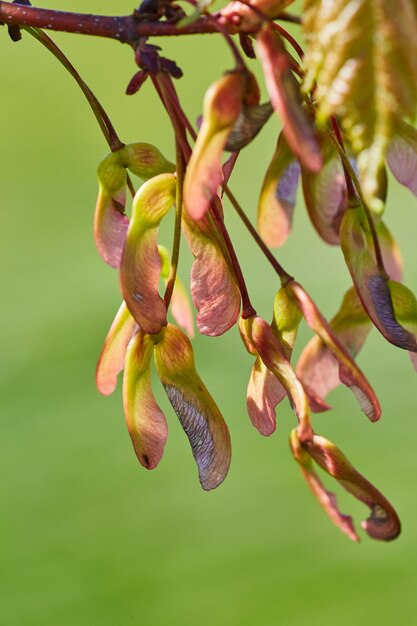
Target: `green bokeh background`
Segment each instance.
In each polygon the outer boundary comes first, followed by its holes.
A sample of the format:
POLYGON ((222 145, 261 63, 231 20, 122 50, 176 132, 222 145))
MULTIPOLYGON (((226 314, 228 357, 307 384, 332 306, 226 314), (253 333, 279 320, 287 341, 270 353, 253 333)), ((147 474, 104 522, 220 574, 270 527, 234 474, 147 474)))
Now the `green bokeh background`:
MULTIPOLYGON (((288 449, 288 432, 295 422, 287 403, 279 408, 277 434, 265 440, 251 426, 245 409, 245 390, 251 364, 235 329, 217 340, 199 337, 194 342, 198 369, 228 420, 233 442, 233 461, 227 481, 215 492, 202 493, 188 443, 160 389, 157 398, 167 413, 170 431, 164 459, 156 471, 147 473, 136 461, 124 423, 120 388, 109 398, 100 397, 94 386, 94 365, 120 299, 116 273, 102 263, 93 247, 92 220, 97 188, 95 169, 107 150, 92 115, 75 84, 48 53, 28 36, 13 45, 2 28, 0 38, 2 101, 0 158, 2 217, 0 256, 2 295, 1 317, 0 524, 0 626, 83 626, 168 625, 275 626, 415 623, 417 525, 416 382, 407 354, 388 346, 374 331, 359 359, 381 399, 384 414, 379 424, 369 424, 346 389, 337 390, 330 398, 335 411, 315 417, 316 429, 340 445, 353 463, 393 501, 403 521, 403 534, 394 544, 379 544, 364 537, 360 546, 350 542, 328 522, 306 487, 288 449)), ((172 134, 149 83, 135 98, 122 95, 135 69, 130 48, 109 41, 58 34, 55 38, 103 102, 124 141, 151 141, 172 158, 172 134)), ((324 245, 315 234, 299 200, 293 234, 278 256, 315 298, 328 317, 332 315, 350 281, 338 250, 324 245)), ((205 88, 231 64, 230 52, 217 36, 162 41, 165 53, 175 57, 185 74, 178 86, 190 118, 198 117, 205 88)), ((263 173, 272 154, 279 126, 274 118, 253 145, 242 154, 231 184, 253 218, 263 173)), ((269 319, 276 278, 228 206, 227 217, 257 310, 269 319)), ((405 253, 405 283, 417 290, 415 235, 417 228, 416 199, 392 183, 386 218, 405 253)), ((93 12, 130 13, 133 2, 49 2, 42 6, 93 12)), ((341 510, 353 513, 358 524, 367 511, 338 489, 341 510)), ((190 255, 185 254, 180 271, 186 280, 190 255)), ((162 232, 163 242, 170 245, 169 228, 162 232)), ((300 346, 310 335, 304 328, 300 337, 300 346)))

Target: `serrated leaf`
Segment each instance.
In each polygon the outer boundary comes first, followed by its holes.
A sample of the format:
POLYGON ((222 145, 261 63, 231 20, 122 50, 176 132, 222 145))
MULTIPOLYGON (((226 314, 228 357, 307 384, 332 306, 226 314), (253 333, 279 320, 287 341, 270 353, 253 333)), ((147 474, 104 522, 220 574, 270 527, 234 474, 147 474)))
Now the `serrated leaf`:
POLYGON ((314 95, 318 105, 318 120, 323 122, 333 115, 339 116, 358 156, 358 163, 364 192, 369 204, 379 209, 380 203, 376 196, 379 171, 382 167, 390 139, 393 133, 394 118, 398 115, 413 116, 416 108, 417 80, 417 20, 415 2, 411 0, 335 0, 331 2, 314 1, 308 0, 305 4, 305 27, 309 45, 304 61, 306 72, 304 87, 309 92, 317 82, 314 95))

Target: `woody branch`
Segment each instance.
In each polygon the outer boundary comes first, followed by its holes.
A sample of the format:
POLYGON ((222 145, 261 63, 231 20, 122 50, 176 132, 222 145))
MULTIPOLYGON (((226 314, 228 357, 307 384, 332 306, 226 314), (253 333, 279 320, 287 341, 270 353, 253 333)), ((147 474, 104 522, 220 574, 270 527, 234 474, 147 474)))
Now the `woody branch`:
MULTIPOLYGON (((212 16, 209 18, 202 16, 192 23, 180 28, 174 21, 160 21, 156 15, 154 20, 147 15, 146 20, 138 10, 127 16, 109 16, 77 13, 45 9, 7 2, 0 1, 0 23, 25 27, 32 27, 55 31, 81 34, 115 39, 123 43, 133 43, 140 37, 155 36, 171 36, 218 33, 218 29, 212 16)), ((235 24, 226 24, 225 27, 231 34, 239 32, 239 27, 235 24)), ((283 13, 277 15, 277 19, 288 21, 296 21, 291 15, 283 13)))

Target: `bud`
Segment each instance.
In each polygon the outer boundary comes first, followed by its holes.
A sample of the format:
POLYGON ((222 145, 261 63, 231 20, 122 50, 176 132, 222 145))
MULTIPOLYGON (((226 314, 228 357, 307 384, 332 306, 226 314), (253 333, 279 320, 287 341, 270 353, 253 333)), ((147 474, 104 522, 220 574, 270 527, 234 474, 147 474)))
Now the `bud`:
POLYGON ((194 220, 202 219, 207 211, 210 203, 222 181, 221 157, 229 135, 233 128, 240 114, 242 107, 247 85, 247 78, 244 73, 236 71, 226 74, 209 88, 204 99, 203 120, 192 155, 187 168, 184 183, 184 205, 186 210, 194 220))
POLYGON ((221 12, 222 17, 230 24, 239 26, 239 32, 253 32, 261 25, 262 19, 259 13, 251 9, 252 6, 259 10, 262 14, 268 18, 274 19, 278 17, 285 7, 289 5, 294 0, 251 0, 250 7, 240 2, 233 1, 228 4, 221 12))
POLYGON ((195 368, 192 347, 188 339, 182 331, 168 323, 155 347, 155 363, 158 374, 173 408, 188 438, 198 467, 200 482, 204 490, 210 490, 215 488, 226 478, 231 458, 231 452, 229 431, 219 409, 198 375, 195 368))
POLYGON ((175 165, 166 159, 156 147, 148 143, 132 143, 124 146, 120 151, 120 157, 125 167, 133 174, 144 180, 147 180, 162 173, 171 173, 175 172, 175 165))
POLYGON ((176 180, 174 174, 161 174, 144 183, 134 198, 132 216, 127 235, 120 268, 120 279, 123 296, 129 310, 143 331, 152 334, 158 334, 166 323, 166 306, 158 292, 158 286, 161 269, 161 259, 158 251, 157 240, 158 227, 162 219, 175 202, 176 186, 176 180))

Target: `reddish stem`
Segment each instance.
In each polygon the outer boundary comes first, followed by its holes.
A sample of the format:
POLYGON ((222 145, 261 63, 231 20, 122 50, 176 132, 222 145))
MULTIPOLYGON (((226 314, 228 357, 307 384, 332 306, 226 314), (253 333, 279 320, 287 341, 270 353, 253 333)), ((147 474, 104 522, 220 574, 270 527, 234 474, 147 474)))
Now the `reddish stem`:
MULTIPOLYGON (((202 16, 192 23, 180 28, 173 22, 154 20, 145 20, 137 13, 124 16, 109 16, 78 13, 46 9, 0 1, 0 21, 4 24, 39 28, 56 31, 103 37, 114 39, 124 43, 134 43, 141 37, 175 36, 184 35, 217 33, 218 29, 211 17, 202 16)), ((300 17, 283 12, 277 15, 277 19, 294 23, 300 23, 300 17)), ((234 34, 239 32, 239 27, 234 24, 227 24, 226 28, 229 33, 234 34)), ((255 26, 253 32, 259 30, 255 26)))

